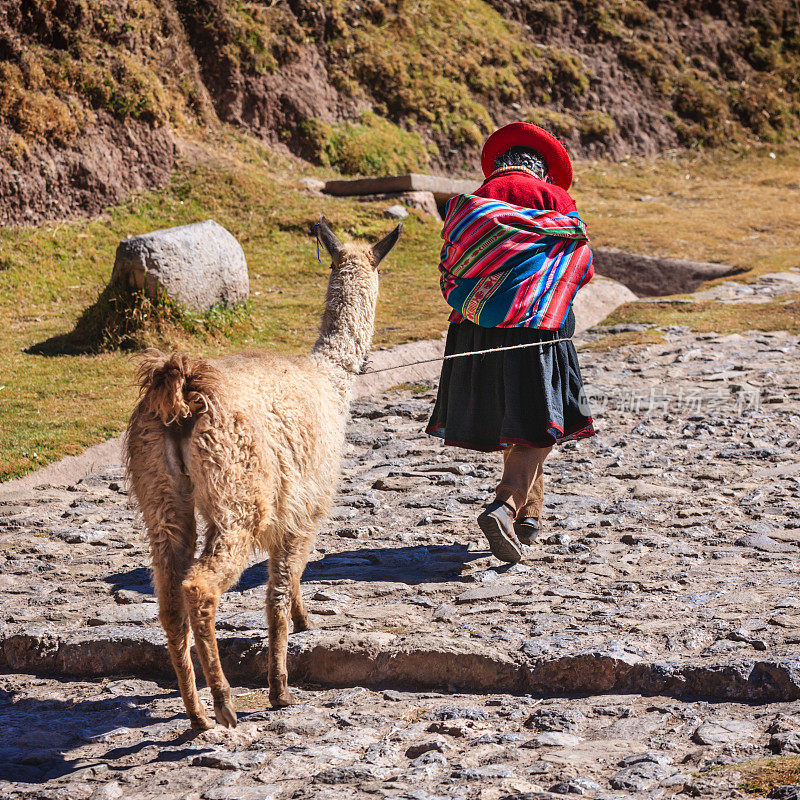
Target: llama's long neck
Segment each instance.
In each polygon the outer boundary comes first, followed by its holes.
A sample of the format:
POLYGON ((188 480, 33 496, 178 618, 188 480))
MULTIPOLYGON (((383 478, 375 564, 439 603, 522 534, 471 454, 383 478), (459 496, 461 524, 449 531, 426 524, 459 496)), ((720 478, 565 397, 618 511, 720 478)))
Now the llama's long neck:
POLYGON ((335 269, 330 278, 319 335, 312 351, 314 355, 321 357, 347 373, 354 375, 360 370, 370 350, 374 328, 377 293, 377 274, 370 268, 365 269, 362 265, 345 263, 335 269))

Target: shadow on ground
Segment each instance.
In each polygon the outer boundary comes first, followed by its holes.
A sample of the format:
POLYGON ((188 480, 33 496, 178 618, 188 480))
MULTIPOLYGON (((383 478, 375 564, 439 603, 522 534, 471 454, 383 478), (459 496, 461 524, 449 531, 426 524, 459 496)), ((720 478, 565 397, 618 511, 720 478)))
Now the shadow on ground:
MULTIPOLYGON (((422 545, 392 548, 363 548, 327 554, 322 558, 308 564, 303 575, 303 581, 334 580, 349 579, 362 582, 392 582, 413 585, 458 580, 465 564, 488 555, 486 551, 471 551, 465 544, 429 546, 422 545)), ((129 571, 110 575, 106 579, 112 586, 112 591, 126 589, 146 594, 153 594, 149 570, 143 566, 129 571)), ((243 591, 265 585, 267 581, 267 560, 253 564, 244 570, 239 581, 230 591, 243 591)))
MULTIPOLYGON (((151 746, 166 748, 186 743, 196 736, 197 732, 187 731, 176 737, 176 732, 186 728, 186 719, 182 713, 166 716, 162 719, 154 718, 146 706, 154 700, 177 696, 177 692, 163 692, 155 695, 113 694, 76 702, 51 698, 45 700, 16 696, 0 690, 0 728, 5 732, 4 744, 0 745, 0 780, 29 783, 41 783, 73 774, 79 771, 88 778, 107 769, 107 763, 124 757, 151 746), (102 759, 89 761, 79 758, 68 758, 67 754, 90 741, 101 741, 115 730, 122 728, 141 728, 157 725, 157 731, 131 747, 113 747, 104 753, 102 759), (178 728, 168 725, 173 720, 180 722, 178 728)), ((98 693, 104 691, 98 684, 98 693)))

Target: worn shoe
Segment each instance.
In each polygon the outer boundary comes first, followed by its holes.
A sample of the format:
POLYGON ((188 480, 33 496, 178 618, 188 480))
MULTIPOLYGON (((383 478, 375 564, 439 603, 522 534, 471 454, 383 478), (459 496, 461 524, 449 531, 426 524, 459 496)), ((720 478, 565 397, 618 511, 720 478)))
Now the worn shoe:
POLYGON ((519 541, 526 545, 532 545, 540 534, 541 530, 539 522, 536 518, 531 517, 527 517, 522 519, 515 521, 513 527, 519 541))
POLYGON ((514 511, 508 504, 501 502, 493 502, 485 508, 478 518, 478 524, 481 530, 486 537, 492 554, 501 561, 509 563, 518 563, 522 557, 522 551, 514 531, 514 511))

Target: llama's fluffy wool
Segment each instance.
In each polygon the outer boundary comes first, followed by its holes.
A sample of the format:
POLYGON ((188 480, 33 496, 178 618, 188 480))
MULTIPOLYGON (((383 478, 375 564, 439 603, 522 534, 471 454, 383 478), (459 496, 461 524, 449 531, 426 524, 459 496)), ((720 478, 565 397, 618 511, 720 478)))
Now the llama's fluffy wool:
POLYGON ((333 261, 319 337, 309 358, 285 359, 262 353, 238 355, 211 361, 194 361, 183 355, 147 354, 140 368, 141 395, 127 428, 126 451, 129 478, 148 530, 159 611, 184 702, 193 725, 202 729, 212 725, 197 694, 189 647, 190 626, 220 723, 234 727, 236 716, 218 654, 213 622, 221 594, 237 581, 252 550, 264 550, 269 556, 267 601, 270 701, 275 707, 293 702, 287 687, 286 653, 289 615, 296 631, 309 627, 299 583, 320 522, 328 512, 337 485, 352 377, 366 359, 371 343, 378 290, 377 265, 396 242, 400 227, 374 247, 361 243, 341 245, 322 220, 320 233, 333 261), (206 523, 204 548, 196 559, 195 510, 206 523))

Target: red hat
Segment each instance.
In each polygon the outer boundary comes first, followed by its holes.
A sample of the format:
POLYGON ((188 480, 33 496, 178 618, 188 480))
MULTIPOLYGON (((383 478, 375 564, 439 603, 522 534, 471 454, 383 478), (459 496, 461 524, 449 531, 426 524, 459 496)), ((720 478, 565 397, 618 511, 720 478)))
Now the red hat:
POLYGON ((481 156, 481 164, 484 174, 487 178, 494 170, 495 159, 511 147, 518 146, 530 147, 542 155, 547 165, 550 179, 561 188, 568 190, 572 182, 573 173, 571 162, 565 147, 557 138, 539 126, 524 122, 514 122, 500 128, 490 135, 484 145, 481 156))

